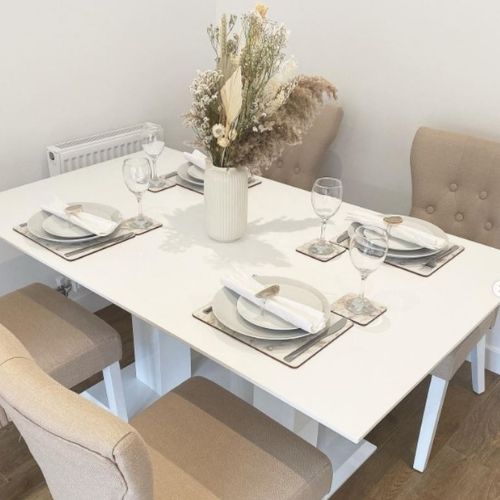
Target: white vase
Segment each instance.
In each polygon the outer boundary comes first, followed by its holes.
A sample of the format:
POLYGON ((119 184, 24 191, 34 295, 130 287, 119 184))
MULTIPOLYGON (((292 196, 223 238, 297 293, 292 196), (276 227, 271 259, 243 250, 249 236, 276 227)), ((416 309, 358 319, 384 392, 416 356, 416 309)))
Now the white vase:
POLYGON ((208 166, 205 172, 204 184, 205 216, 206 228, 209 235, 212 239, 223 242, 228 242, 236 240, 242 237, 246 230, 247 224, 248 200, 248 171, 246 167, 230 168, 221 168, 213 166, 208 166))

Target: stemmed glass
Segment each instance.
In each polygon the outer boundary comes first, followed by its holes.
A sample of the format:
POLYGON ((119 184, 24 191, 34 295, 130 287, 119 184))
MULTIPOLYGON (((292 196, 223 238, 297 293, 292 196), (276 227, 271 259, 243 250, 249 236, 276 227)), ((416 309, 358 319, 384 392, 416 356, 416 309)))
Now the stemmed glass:
POLYGON ((346 304, 348 310, 355 314, 370 314, 373 310, 373 306, 369 300, 365 298, 366 281, 369 275, 375 271, 384 261, 387 255, 388 249, 388 235, 386 230, 378 227, 366 225, 361 225, 351 234, 349 248, 351 261, 361 274, 361 289, 360 294, 349 300, 346 304))
POLYGON ((334 252, 334 245, 325 239, 326 226, 330 218, 337 212, 341 205, 343 193, 343 188, 341 180, 329 177, 323 177, 316 180, 313 186, 311 196, 312 205, 315 212, 321 220, 321 231, 320 238, 313 243, 309 249, 311 253, 319 255, 325 255, 334 252))
POLYGON ((122 170, 125 183, 127 187, 136 197, 138 204, 138 216, 131 220, 129 224, 131 228, 142 229, 152 226, 152 220, 144 216, 142 208, 142 198, 145 191, 149 188, 151 179, 151 166, 149 160, 146 158, 129 158, 124 160, 122 170))
POLYGON ((157 171, 157 161, 165 146, 163 128, 159 125, 152 123, 146 123, 141 132, 141 141, 143 149, 152 162, 152 171, 150 187, 157 188, 161 188, 166 184, 164 179, 160 178, 157 171))

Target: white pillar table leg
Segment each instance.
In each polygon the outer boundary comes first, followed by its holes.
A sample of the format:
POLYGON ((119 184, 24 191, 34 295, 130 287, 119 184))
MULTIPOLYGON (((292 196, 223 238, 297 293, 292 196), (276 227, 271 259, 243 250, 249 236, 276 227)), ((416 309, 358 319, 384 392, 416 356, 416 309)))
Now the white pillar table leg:
POLYGON ((127 409, 125 399, 121 372, 119 362, 115 362, 103 370, 104 383, 110 411, 124 420, 128 421, 127 409))
POLYGON ((430 455, 442 408, 445 398, 448 385, 448 381, 435 376, 432 376, 427 398, 419 436, 413 468, 418 471, 423 472, 427 466, 430 455))
POLYGON ((478 394, 482 394, 485 390, 485 364, 486 342, 486 334, 476 345, 471 352, 471 362, 472 378, 473 390, 478 394))
POLYGON ((331 490, 325 498, 329 498, 345 483, 377 449, 375 445, 363 439, 358 443, 354 443, 322 425, 319 425, 318 440, 318 448, 329 457, 332 464, 333 473, 331 490))
POLYGON ((252 405, 254 404, 254 386, 249 382, 238 375, 230 372, 229 377, 229 390, 234 394, 248 403, 252 405))
POLYGON ((257 387, 254 387, 253 398, 253 403, 255 407, 285 427, 315 446, 317 445, 318 435, 318 423, 277 398, 257 387))
POLYGON ((133 328, 136 376, 139 380, 148 386, 158 394, 163 395, 187 379, 191 376, 191 358, 190 347, 183 342, 157 329, 140 319, 133 317, 133 328))

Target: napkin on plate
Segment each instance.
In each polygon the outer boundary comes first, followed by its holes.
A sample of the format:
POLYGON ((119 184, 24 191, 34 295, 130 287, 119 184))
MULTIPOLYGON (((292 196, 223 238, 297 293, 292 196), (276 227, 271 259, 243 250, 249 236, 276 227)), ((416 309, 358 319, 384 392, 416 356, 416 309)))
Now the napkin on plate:
MULTIPOLYGON (((390 236, 419 245, 422 247, 434 250, 440 250, 445 248, 448 244, 448 240, 434 235, 424 230, 419 229, 415 227, 411 227, 403 221, 401 224, 392 226, 390 230, 390 236)), ((382 219, 386 216, 369 210, 357 210, 348 213, 346 219, 351 221, 375 226, 383 229, 387 229, 387 223, 382 219)))
POLYGON ((110 234, 118 227, 119 223, 84 211, 73 214, 66 213, 65 210, 69 205, 63 201, 57 198, 55 198, 49 203, 42 205, 41 209, 88 231, 98 236, 105 236, 110 234))
POLYGON ((326 324, 324 312, 278 295, 267 299, 259 299, 254 295, 268 286, 260 283, 251 276, 241 273, 235 273, 222 277, 222 284, 226 287, 258 306, 299 328, 311 333, 316 333, 325 328, 326 324))
POLYGON ((202 170, 205 170, 207 157, 205 154, 198 150, 194 150, 193 153, 184 152, 184 156, 186 160, 193 164, 202 170))

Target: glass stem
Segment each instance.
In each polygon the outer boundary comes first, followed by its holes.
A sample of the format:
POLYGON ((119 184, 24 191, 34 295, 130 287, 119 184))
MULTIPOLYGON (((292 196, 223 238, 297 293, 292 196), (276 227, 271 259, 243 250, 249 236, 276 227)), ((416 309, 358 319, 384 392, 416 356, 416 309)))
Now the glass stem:
POLYGON ((157 164, 157 157, 155 156, 152 161, 152 179, 153 181, 157 181, 158 180, 156 164, 157 164))
POLYGON ((145 217, 143 216, 142 197, 142 192, 141 194, 137 194, 136 196, 138 204, 138 219, 141 220, 145 217))
POLYGON ((361 284, 359 296, 361 302, 364 302, 365 300, 366 288, 366 284, 368 276, 368 274, 366 273, 362 273, 361 276, 361 284))
POLYGON ((326 241, 325 237, 327 221, 328 220, 322 219, 321 224, 320 242, 324 242, 326 241))

